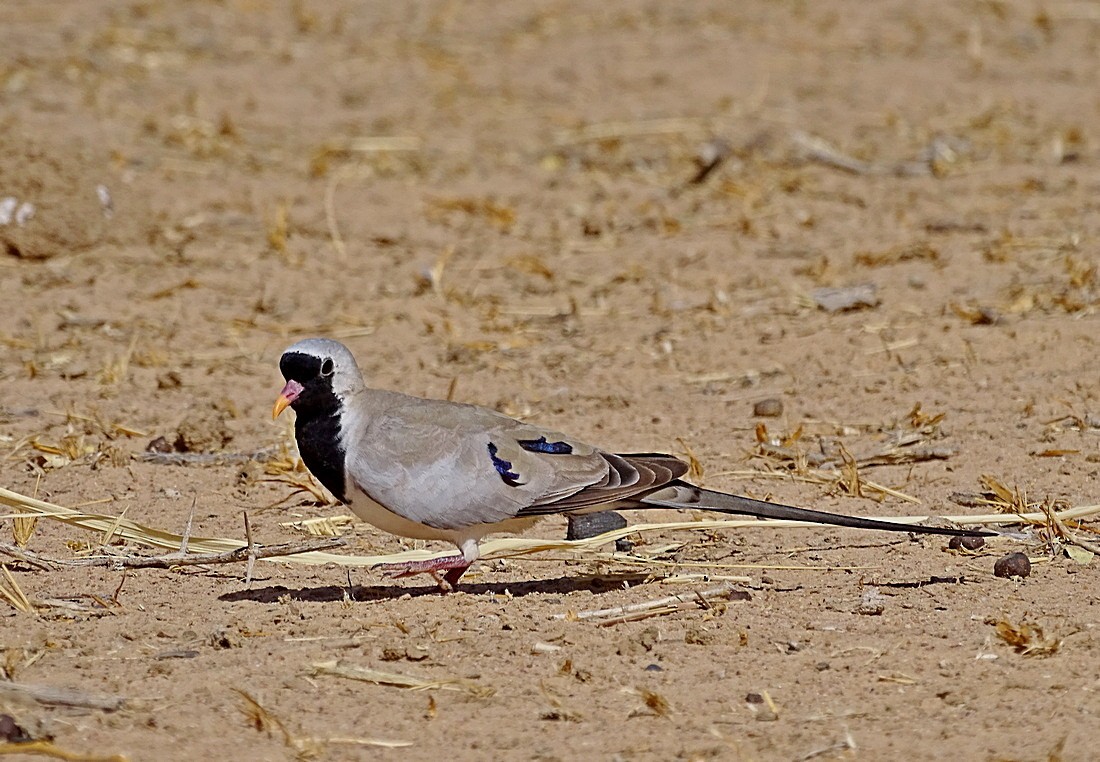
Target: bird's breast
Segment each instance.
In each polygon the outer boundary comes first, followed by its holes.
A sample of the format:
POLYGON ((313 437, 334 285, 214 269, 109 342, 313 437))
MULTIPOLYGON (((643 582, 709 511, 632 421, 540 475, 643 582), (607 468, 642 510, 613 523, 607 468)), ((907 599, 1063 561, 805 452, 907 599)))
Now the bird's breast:
POLYGON ((345 481, 345 463, 346 451, 340 439, 341 424, 339 412, 334 412, 306 417, 298 416, 295 423, 295 437, 302 460, 310 472, 316 478, 337 498, 346 503, 347 499, 345 481))

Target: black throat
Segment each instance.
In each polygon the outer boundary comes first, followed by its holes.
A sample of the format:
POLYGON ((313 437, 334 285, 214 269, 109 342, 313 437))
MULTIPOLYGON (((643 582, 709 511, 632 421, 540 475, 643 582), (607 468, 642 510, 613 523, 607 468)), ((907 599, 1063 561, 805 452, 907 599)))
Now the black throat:
POLYGON ((346 451, 340 441, 342 404, 330 389, 326 395, 315 395, 307 409, 296 411, 295 435, 302 460, 311 473, 336 497, 347 504, 345 472, 346 451))

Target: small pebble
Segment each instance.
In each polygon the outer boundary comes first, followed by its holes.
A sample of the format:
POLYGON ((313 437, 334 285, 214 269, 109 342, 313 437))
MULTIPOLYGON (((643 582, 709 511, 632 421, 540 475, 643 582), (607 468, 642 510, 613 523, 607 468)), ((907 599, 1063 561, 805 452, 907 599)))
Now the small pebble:
POLYGON ((753 415, 759 417, 777 417, 783 414, 783 404, 781 400, 777 398, 768 398, 755 403, 753 407, 753 415))
POLYGON ((764 699, 762 694, 755 692, 751 692, 746 695, 745 699, 746 703, 753 704, 764 704, 764 699))
POLYGON ((146 452, 163 453, 171 453, 174 449, 165 437, 161 436, 150 441, 146 448, 146 452))
POLYGON ((985 538, 980 536, 971 536, 963 537, 955 536, 949 542, 949 548, 956 550, 963 549, 970 551, 975 551, 985 546, 985 538))
POLYGON ((30 736, 17 722, 11 715, 5 714, 0 714, 0 741, 13 744, 29 742, 33 740, 30 736))
POLYGON ((182 378, 176 370, 171 370, 157 377, 157 387, 162 390, 171 389, 176 389, 182 387, 182 378))
POLYGON ((1031 562, 1025 554, 1018 552, 1014 552, 1003 557, 996 562, 994 568, 994 575, 1003 578, 1008 578, 1017 577, 1021 578, 1028 577, 1031 571, 1031 562))
POLYGON ((653 663, 648 665, 643 669, 649 672, 661 672, 665 670, 658 664, 653 663))

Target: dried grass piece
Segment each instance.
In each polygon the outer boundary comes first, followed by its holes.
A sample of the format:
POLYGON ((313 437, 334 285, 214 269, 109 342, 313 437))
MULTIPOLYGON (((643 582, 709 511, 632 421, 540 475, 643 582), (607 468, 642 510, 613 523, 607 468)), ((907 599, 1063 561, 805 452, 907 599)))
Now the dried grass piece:
POLYGON ((13 538, 17 546, 21 548, 26 548, 33 534, 38 520, 37 517, 16 517, 13 522, 13 538))
POLYGON ((249 452, 220 452, 206 453, 184 452, 145 452, 136 457, 142 461, 162 465, 197 465, 201 466, 241 464, 254 461, 259 462, 273 461, 279 453, 285 453, 285 448, 281 446, 272 446, 249 452))
POLYGON ((272 734, 276 731, 281 735, 286 746, 295 751, 300 759, 316 758, 322 756, 326 746, 335 744, 387 748, 400 748, 414 745, 409 741, 399 741, 366 737, 317 737, 297 736, 291 733, 285 724, 244 690, 234 689, 245 701, 242 711, 251 725, 258 731, 272 734))
POLYGON ((367 737, 315 737, 297 736, 291 733, 284 723, 244 690, 234 689, 243 698, 245 703, 242 710, 251 725, 261 732, 272 734, 276 731, 281 735, 287 747, 293 749, 301 759, 315 758, 322 755, 327 745, 347 745, 386 748, 399 748, 412 746, 414 742, 382 739, 367 737))
POLYGON ((825 311, 831 313, 852 311, 877 307, 881 303, 881 299, 877 293, 877 288, 872 282, 848 287, 823 287, 815 289, 811 294, 811 299, 816 306, 825 311))
POLYGON ((851 750, 855 751, 857 746, 850 732, 846 730, 844 739, 835 743, 808 752, 798 759, 798 762, 808 762, 813 759, 824 756, 833 757, 840 757, 843 752, 851 750))
MULTIPOLYGON (((482 560, 509 558, 550 551, 567 551, 595 556, 601 547, 622 537, 637 533, 679 530, 699 531, 748 528, 769 530, 815 526, 814 522, 806 522, 748 519, 722 519, 633 525, 594 537, 575 541, 517 537, 494 538, 482 544, 482 560)), ((0 487, 0 504, 25 508, 31 513, 87 530, 102 532, 117 524, 116 536, 128 542, 175 551, 179 548, 183 536, 111 516, 85 513, 28 497, 0 487)), ((436 551, 413 550, 392 554, 372 556, 342 555, 313 551, 263 559, 276 562, 312 565, 333 564, 359 567, 413 560, 427 560, 454 554, 452 550, 436 551)), ((980 515, 953 515, 936 517, 964 526, 1028 523, 1046 520, 1043 513, 1006 514, 996 513, 980 515)), ((225 553, 239 551, 246 546, 239 540, 224 538, 192 538, 188 547, 196 553, 225 553)), ((1100 504, 1075 507, 1055 513, 1059 520, 1066 521, 1100 515, 1100 504)), ((924 522, 933 517, 922 515, 870 517, 902 524, 924 522)), ((769 476, 767 472, 749 471, 748 476, 769 476)))
POLYGON ((555 145, 560 147, 589 142, 600 142, 630 138, 666 135, 697 134, 704 134, 707 126, 703 120, 684 118, 666 118, 649 120, 609 122, 589 125, 578 129, 562 131, 555 136, 555 145))
POLYGON ((1025 620, 1015 624, 1004 618, 995 622, 996 633, 999 638, 1023 656, 1048 657, 1057 653, 1064 641, 1065 637, 1056 638, 1052 636, 1048 636, 1041 625, 1025 620))
POLYGON ((478 698, 487 698, 495 694, 495 688, 479 685, 470 681, 457 678, 448 678, 431 680, 407 675, 380 671, 336 661, 314 663, 312 674, 339 677, 386 686, 405 688, 416 691, 437 689, 461 691, 478 698))
POLYGON ((267 508, 271 508, 281 504, 293 498, 296 494, 303 493, 308 494, 318 505, 338 505, 339 501, 318 483, 308 471, 300 458, 292 457, 285 451, 282 457, 275 458, 265 463, 264 472, 272 478, 261 480, 270 483, 282 483, 290 485, 293 489, 289 494, 267 508))
POLYGON ((367 737, 331 737, 317 740, 322 740, 325 745, 341 745, 364 746, 384 748, 399 748, 410 747, 415 744, 411 741, 402 741, 382 739, 367 737))
POLYGON ((92 694, 75 689, 55 686, 28 684, 0 681, 0 696, 9 699, 30 699, 40 704, 95 709, 110 712, 121 709, 126 704, 126 699, 118 696, 92 694))
POLYGON ((669 716, 672 712, 672 708, 669 702, 661 694, 642 687, 636 687, 636 691, 641 697, 647 708, 655 715, 661 717, 669 716))
POLYGON ((699 607, 706 609, 712 608, 709 599, 729 596, 735 589, 735 585, 727 583, 702 591, 692 591, 662 598, 613 608, 555 614, 554 619, 565 619, 573 621, 590 620, 601 626, 605 626, 644 619, 699 607))
POLYGON ((957 316, 973 325, 995 325, 1001 322, 1002 319, 1000 315, 994 308, 984 305, 980 305, 972 307, 955 303, 951 303, 951 308, 957 316))
POLYGON ((452 197, 430 199, 428 203, 435 213, 460 212, 472 218, 483 218, 495 227, 503 231, 510 231, 516 220, 516 212, 514 208, 499 203, 487 197, 452 197))
POLYGON ((0 583, 0 598, 4 599, 14 608, 18 611, 26 613, 35 613, 35 609, 33 605, 27 597, 11 574, 6 565, 0 563, 0 569, 4 578, 0 583))
POLYGON ((317 537, 339 537, 343 534, 340 528, 353 524, 359 520, 351 515, 344 514, 337 516, 327 516, 288 522, 281 522, 279 526, 286 527, 303 532, 309 535, 317 537))
POLYGON ((1086 564, 1090 562, 1093 556, 1100 553, 1100 545, 1079 537, 1060 517, 1056 507, 1061 503, 1047 499, 1043 501, 1039 506, 1045 515, 1045 528, 1047 536, 1053 541, 1058 540, 1068 543, 1076 548, 1066 548, 1068 555, 1079 563, 1086 564))
POLYGON ((176 552, 159 556, 143 556, 109 555, 72 559, 45 559, 39 556, 29 556, 33 560, 62 566, 105 567, 116 569, 137 568, 170 568, 182 566, 211 565, 244 562, 249 564, 246 573, 246 583, 250 584, 253 566, 256 560, 286 557, 301 553, 315 552, 319 550, 345 546, 346 542, 341 538, 313 541, 298 544, 286 543, 268 546, 257 545, 251 539, 249 530, 249 538, 244 546, 218 553, 184 553, 176 552))
POLYGON ((702 485, 704 474, 704 468, 692 449, 682 437, 677 437, 676 440, 682 447, 689 463, 688 477, 702 485))
MULTIPOLYGON (((17 546, 23 550, 27 547, 35 529, 38 518, 33 516, 26 517, 18 516, 14 518, 13 527, 13 538, 17 546)), ((41 475, 40 473, 35 485, 34 496, 37 497, 39 485, 41 481, 41 475)), ((26 512, 21 508, 17 508, 18 514, 23 514, 26 512)))
POLYGON ((62 760, 66 762, 129 762, 129 758, 121 754, 116 754, 108 756, 92 755, 69 751, 57 746, 53 742, 44 740, 38 740, 24 743, 0 743, 0 754, 40 755, 62 760))
POLYGON ((840 450, 843 461, 841 485, 849 495, 856 497, 864 497, 862 486, 857 464, 854 459, 845 447, 841 443, 840 450))
POLYGON ((282 721, 268 710, 253 697, 242 689, 233 688, 244 700, 244 706, 240 709, 245 715, 250 725, 260 732, 272 735, 277 731, 281 735, 286 746, 296 751, 299 756, 306 757, 315 757, 322 751, 313 739, 299 738, 293 735, 282 721))
POLYGON ((952 147, 950 139, 936 138, 922 151, 920 157, 914 161, 887 163, 862 161, 843 153, 822 138, 799 130, 793 130, 790 138, 805 160, 812 161, 856 175, 892 175, 900 177, 938 175, 944 171, 945 165, 954 163, 958 158, 958 152, 952 147))
POLYGON ((938 263, 940 256, 939 251, 926 241, 918 241, 894 246, 885 250, 857 252, 853 259, 855 264, 870 267, 876 267, 895 264, 901 262, 913 260, 926 260, 938 263))
POLYGON ((579 722, 583 721, 583 715, 580 713, 565 706, 560 697, 552 691, 545 681, 540 681, 540 689, 550 706, 550 708, 540 714, 540 719, 552 721, 562 721, 579 722))

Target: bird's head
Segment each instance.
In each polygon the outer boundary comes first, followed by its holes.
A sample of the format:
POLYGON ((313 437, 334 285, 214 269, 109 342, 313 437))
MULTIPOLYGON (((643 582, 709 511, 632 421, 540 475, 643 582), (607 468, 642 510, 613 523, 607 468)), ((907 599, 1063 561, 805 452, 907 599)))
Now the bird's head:
POLYGON ((351 352, 342 344, 332 340, 315 338, 300 341, 286 349, 281 357, 279 366, 286 383, 276 401, 272 412, 273 418, 277 418, 288 406, 293 407, 297 413, 327 412, 340 406, 343 399, 363 387, 362 376, 351 352))

